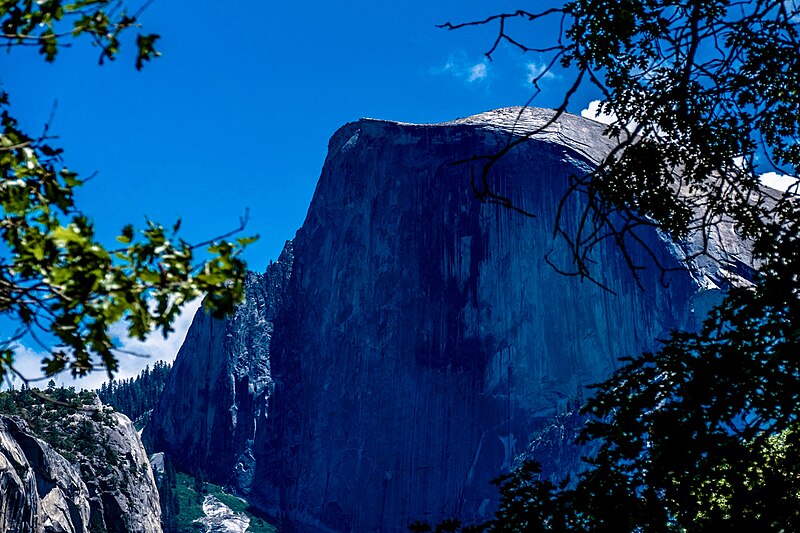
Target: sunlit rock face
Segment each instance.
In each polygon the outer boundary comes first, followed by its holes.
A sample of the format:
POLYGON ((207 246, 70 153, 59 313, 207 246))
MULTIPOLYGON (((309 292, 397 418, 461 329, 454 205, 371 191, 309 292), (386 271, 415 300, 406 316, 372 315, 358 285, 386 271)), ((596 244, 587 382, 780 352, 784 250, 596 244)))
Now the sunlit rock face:
MULTIPOLYGON (((91 424, 94 436, 114 459, 113 463, 98 465, 93 457, 82 457, 69 461, 52 447, 34 435, 24 421, 17 417, 0 416, 0 531, 20 533, 86 533, 105 530, 110 533, 161 533, 161 510, 156 486, 143 445, 133 425, 127 417, 118 413, 108 413, 109 421, 102 423, 95 421, 90 410, 69 415, 75 426, 86 421, 91 424)), ((91 408, 100 410, 103 406, 98 401, 91 408)))
POLYGON ((206 533, 244 533, 248 528, 250 520, 247 516, 242 513, 236 513, 213 495, 206 495, 202 507, 205 516, 194 521, 202 527, 202 530, 206 533))
POLYGON ((70 464, 50 446, 26 432, 24 423, 18 419, 0 417, 0 531, 38 532, 43 531, 88 532, 90 512, 89 492, 76 467, 70 464))
MULTIPOLYGON (((618 247, 609 239, 595 249, 593 274, 606 288, 559 274, 545 259, 568 268, 567 250, 553 236, 553 223, 571 176, 585 174, 610 148, 599 123, 566 114, 549 126, 553 111, 504 109, 444 124, 416 125, 365 119, 343 126, 334 136, 307 218, 293 242, 293 258, 286 254, 266 272, 271 293, 258 284, 249 287, 246 318, 217 323, 198 313, 151 426, 158 445, 183 461, 183 467, 203 470, 217 480, 237 483, 258 505, 280 517, 284 528, 305 531, 405 531, 409 522, 457 516, 467 521, 490 517, 497 495, 489 481, 512 467, 540 429, 551 426, 551 417, 581 396, 581 388, 609 376, 621 356, 638 354, 676 327, 695 326, 694 306, 708 307, 708 294, 724 276, 713 263, 699 265, 694 272, 679 269, 664 276, 655 267, 639 272, 639 287, 618 247), (496 152, 523 133, 539 130, 500 159, 487 176, 492 189, 535 217, 476 200, 470 176, 480 178, 486 161, 456 162, 496 152)), ((640 233, 644 243, 664 267, 675 267, 692 246, 671 246, 653 231, 640 233)), ((562 220, 567 231, 580 223, 581 199, 576 196, 564 203, 562 220)), ((629 250, 635 263, 648 264, 648 252, 633 245, 629 250)), ((557 463, 562 456, 547 443, 536 442, 557 463)))

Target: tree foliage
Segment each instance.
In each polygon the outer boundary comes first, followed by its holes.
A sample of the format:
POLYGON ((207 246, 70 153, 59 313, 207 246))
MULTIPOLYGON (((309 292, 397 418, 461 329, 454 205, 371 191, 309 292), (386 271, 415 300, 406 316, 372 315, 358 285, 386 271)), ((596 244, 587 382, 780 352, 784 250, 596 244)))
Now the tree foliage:
MULTIPOLYGON (((53 484, 59 480, 48 478, 65 473, 57 461, 53 464, 52 453, 43 448, 43 454, 38 449, 38 445, 30 443, 31 436, 41 440, 74 467, 81 480, 91 492, 92 496, 89 531, 138 531, 124 511, 113 524, 107 522, 114 511, 109 512, 108 501, 112 498, 121 498, 132 502, 132 491, 145 489, 150 481, 150 468, 145 459, 141 463, 135 449, 137 444, 121 425, 121 421, 111 407, 102 405, 93 391, 76 392, 74 387, 58 387, 52 382, 45 391, 23 385, 19 390, 13 389, 0 393, 0 421, 25 452, 29 462, 49 473, 38 479, 40 484, 53 484)), ((66 493, 67 499, 75 495, 66 493)), ((68 522, 71 514, 66 514, 68 522)))
MULTIPOLYGON (((156 328, 167 334, 183 303, 205 294, 206 308, 217 314, 228 313, 242 296, 245 267, 239 253, 253 238, 225 241, 234 231, 206 242, 192 244, 183 240, 178 233, 180 222, 168 227, 150 221, 140 230, 127 225, 119 232, 117 247, 107 247, 96 238, 93 224, 75 203, 75 191, 84 181, 64 163, 62 150, 52 145, 47 126, 39 137, 22 131, 12 114, 7 93, 0 93, 0 235, 4 246, 0 255, 0 314, 21 325, 0 350, 0 377, 14 368, 15 342, 27 335, 51 352, 42 365, 47 376, 66 369, 78 377, 100 366, 111 375, 118 369, 117 350, 109 333, 109 325, 125 320, 130 336, 141 339, 156 328), (38 338, 42 332, 55 339, 55 346, 38 338)), ((100 49, 99 63, 118 57, 122 35, 138 28, 139 10, 131 15, 120 2, 105 0, 81 0, 71 3, 54 0, 38 1, 21 0, 0 2, 0 22, 7 47, 35 46, 46 61, 53 61, 60 47, 69 46, 74 39, 87 37, 100 49)), ((158 54, 154 47, 158 35, 138 33, 136 40, 136 69, 158 54)))
MULTIPOLYGON (((591 279, 591 253, 600 242, 610 240, 619 243, 634 274, 646 265, 636 264, 626 245, 639 243, 642 229, 656 227, 678 240, 699 231, 707 245, 720 222, 730 217, 743 238, 757 238, 775 214, 774 205, 760 188, 756 169, 797 175, 800 168, 800 149, 798 145, 800 108, 798 47, 798 8, 791 2, 764 0, 695 2, 686 0, 576 0, 538 14, 520 10, 496 15, 481 21, 443 25, 452 29, 481 25, 498 24, 498 38, 487 54, 489 58, 504 41, 524 51, 545 54, 547 66, 533 81, 535 86, 556 67, 570 85, 553 121, 565 112, 578 88, 586 83, 603 96, 598 112, 616 117, 605 133, 617 143, 616 147, 592 173, 573 177, 570 194, 582 197, 585 212, 575 229, 559 216, 555 231, 571 248, 572 265, 564 265, 565 272, 591 279), (557 24, 562 30, 553 46, 532 49, 511 29, 515 20, 528 22, 519 31, 536 30, 537 24, 557 24)), ((480 199, 509 206, 512 202, 491 189, 492 164, 536 131, 519 136, 500 152, 483 156, 489 162, 474 185, 480 199)))
POLYGON ((18 390, 13 389, 0 393, 0 414, 15 417, 24 422, 26 431, 42 439, 72 463, 79 464, 82 460, 90 458, 94 469, 102 469, 108 474, 108 465, 117 463, 118 459, 105 445, 107 440, 99 437, 97 429, 102 426, 113 428, 116 424, 110 414, 112 410, 97 403, 95 393, 91 391, 76 392, 74 387, 56 387, 54 383, 45 390, 24 386, 18 390))
MULTIPOLYGON (((61 47, 70 46, 74 37, 87 37, 99 50, 99 63, 115 59, 120 50, 122 35, 139 28, 138 19, 152 1, 145 2, 132 14, 120 0, 77 0, 73 2, 64 2, 60 0, 42 0, 34 2, 27 0, 5 0, 0 5, 0 23, 3 31, 2 38, 8 47, 19 46, 35 46, 46 61, 52 62, 61 47)), ((136 31, 136 68, 140 70, 146 62, 159 55, 154 46, 160 35, 146 34, 136 31)))
MULTIPOLYGON (((448 27, 498 24, 498 35, 489 56, 504 42, 528 52, 550 54, 550 69, 560 65, 575 77, 558 114, 566 110, 571 96, 583 82, 591 84, 603 95, 600 111, 617 117, 605 132, 617 146, 591 173, 573 177, 570 194, 582 197, 585 208, 580 224, 571 234, 558 219, 555 232, 572 247, 573 274, 591 279, 591 251, 601 240, 612 239, 628 259, 633 275, 645 265, 635 264, 628 253, 642 227, 654 227, 677 241, 697 233, 706 245, 697 253, 708 254, 718 225, 727 222, 751 245, 757 270, 751 283, 730 287, 722 302, 714 308, 699 331, 676 331, 652 353, 623 358, 624 365, 596 389, 583 410, 592 416, 580 439, 597 441, 600 450, 587 460, 587 470, 576 479, 557 484, 540 479, 538 466, 530 463, 498 480, 502 500, 494 519, 463 531, 800 531, 800 208, 796 186, 783 193, 762 188, 757 173, 772 170, 797 176, 800 170, 800 49, 797 42, 800 13, 794 1, 575 0, 541 13, 513 12, 448 27), (534 50, 509 29, 513 20, 523 19, 525 31, 551 17, 560 22, 561 32, 554 46, 534 50)), ((491 166, 515 144, 526 141, 523 135, 499 153, 486 156, 488 165, 475 184, 482 200, 507 205, 510 201, 491 190, 491 166)), ((417 523, 411 530, 430 531, 429 525, 417 523)), ((461 530, 461 525, 449 523, 443 531, 461 530)))
POLYGON ((207 496, 212 496, 228 507, 232 512, 249 520, 246 531, 254 533, 275 533, 278 529, 267 521, 266 517, 243 498, 228 493, 223 487, 207 482, 202 478, 202 474, 192 475, 176 470, 169 456, 164 454, 163 471, 157 471, 155 476, 158 487, 162 511, 162 526, 165 533, 179 533, 202 532, 207 530, 207 526, 197 520, 207 517, 202 507, 207 496))
MULTIPOLYGON (((785 279, 800 271, 800 247, 797 223, 775 228, 780 257, 768 255, 770 261, 757 273, 754 287, 733 288, 722 303, 714 309, 699 332, 674 332, 659 351, 631 359, 605 383, 583 409, 594 417, 582 433, 583 440, 598 439, 601 450, 588 460, 589 468, 569 490, 538 479, 530 467, 501 481, 503 500, 496 519, 482 527, 490 531, 511 531, 520 524, 529 524, 531 530, 576 531, 713 531, 717 530, 788 531, 800 529, 800 363, 797 358, 800 341, 797 319, 800 308, 796 289, 788 291, 785 279)), ((794 221, 798 220, 798 208, 793 206, 794 221)))
POLYGON ((144 427, 149 419, 149 415, 159 400, 162 391, 168 379, 171 368, 169 364, 162 361, 156 361, 153 365, 152 369, 148 366, 134 378, 119 380, 112 380, 107 383, 103 383, 97 393, 100 400, 106 405, 112 406, 115 410, 124 414, 130 418, 138 429, 144 427))

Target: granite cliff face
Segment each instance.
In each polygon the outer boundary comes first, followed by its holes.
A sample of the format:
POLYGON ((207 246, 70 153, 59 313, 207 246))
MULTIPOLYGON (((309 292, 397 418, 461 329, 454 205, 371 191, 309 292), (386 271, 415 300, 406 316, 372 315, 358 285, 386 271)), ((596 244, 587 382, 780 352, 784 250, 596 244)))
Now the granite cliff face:
POLYGON ((253 481, 254 465, 252 446, 257 425, 263 418, 272 386, 270 371, 270 345, 275 317, 281 308, 293 261, 291 241, 287 243, 278 261, 270 265, 264 274, 249 273, 246 282, 246 301, 238 307, 234 316, 227 320, 214 319, 201 310, 197 313, 175 362, 172 372, 146 429, 147 435, 159 450, 168 451, 179 468, 192 472, 199 468, 214 480, 233 484, 246 493, 253 481))
MULTIPOLYGON (((552 234, 553 221, 571 175, 585 173, 609 148, 600 124, 568 114, 513 149, 491 170, 492 187, 538 218, 528 218, 505 208, 477 202, 470 185, 470 173, 480 173, 483 163, 452 164, 478 155, 495 153, 518 134, 545 125, 552 111, 505 109, 445 124, 415 125, 365 119, 342 127, 330 140, 329 153, 306 220, 293 242, 294 259, 283 256, 264 276, 280 268, 281 276, 262 306, 269 311, 256 332, 249 329, 254 322, 216 323, 199 314, 185 343, 151 429, 157 445, 212 475, 239 483, 260 506, 283 518, 285 527, 311 531, 405 531, 408 522, 454 516, 469 520, 491 515, 496 491, 488 482, 514 465, 515 459, 584 386, 608 376, 620 356, 640 353, 674 327, 692 327, 697 320, 692 312, 727 275, 713 263, 696 265, 696 271, 674 271, 665 280, 655 268, 640 273, 640 290, 613 242, 596 250, 597 274, 612 292, 559 274, 543 260, 546 253, 557 263, 567 256, 552 234), (239 406, 238 369, 258 367, 262 387, 248 388, 248 410, 239 406), (244 335, 267 335, 269 346, 259 354, 224 340, 244 335), (243 469, 239 456, 246 455, 248 476, 234 475, 243 469)), ((653 231, 642 238, 664 266, 676 266, 692 245, 671 246, 653 231)), ((567 224, 578 224, 579 198, 566 203, 567 224)), ((261 289, 251 289, 244 309, 251 308, 261 289)), ((644 259, 646 251, 633 248, 634 259, 644 259)))
POLYGON ((110 533, 161 533, 160 508, 157 490, 144 448, 134 427, 124 415, 108 412, 103 422, 93 419, 91 413, 103 408, 98 402, 91 411, 74 413, 53 426, 53 433, 60 433, 69 425, 73 433, 89 435, 106 453, 85 455, 73 448, 69 461, 53 447, 37 437, 21 418, 0 416, 0 530, 18 533, 87 533, 91 531, 106 531, 110 533))
POLYGON ((88 531, 90 511, 89 493, 76 468, 71 465, 48 445, 23 431, 24 425, 21 421, 0 416, 0 495, 0 531, 27 531, 31 532, 48 531, 83 532, 88 531))

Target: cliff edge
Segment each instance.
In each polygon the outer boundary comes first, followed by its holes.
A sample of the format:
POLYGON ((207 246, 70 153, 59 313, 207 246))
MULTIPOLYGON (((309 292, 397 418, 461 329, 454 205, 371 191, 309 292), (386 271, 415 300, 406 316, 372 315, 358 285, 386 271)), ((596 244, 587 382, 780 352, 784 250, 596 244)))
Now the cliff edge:
MULTIPOLYGON (((306 219, 293 241, 293 254, 264 304, 263 322, 247 322, 250 335, 269 333, 269 350, 259 354, 216 337, 237 321, 210 328, 207 317, 197 315, 198 334, 187 338, 155 420, 176 420, 151 429, 158 445, 175 456, 181 454, 180 435, 208 433, 209 421, 225 419, 217 434, 224 442, 225 455, 191 452, 184 466, 213 473, 217 480, 240 485, 257 505, 281 518, 285 527, 306 531, 402 531, 417 519, 434 522, 446 516, 478 521, 492 514, 497 493, 490 481, 513 466, 517 457, 586 386, 606 378, 617 366, 617 358, 641 353, 674 328, 694 327, 729 273, 718 262, 684 264, 691 242, 678 247, 651 229, 640 234, 644 247, 630 247, 634 261, 647 263, 651 256, 673 271, 643 270, 636 283, 619 249, 610 240, 596 247, 593 257, 598 278, 611 291, 559 274, 544 260, 568 260, 568 252, 553 235, 553 223, 572 176, 586 174, 612 148, 599 123, 567 114, 551 124, 552 110, 506 108, 442 124, 420 125, 365 119, 345 125, 335 133, 306 219), (536 217, 478 201, 470 183, 486 162, 475 157, 493 154, 526 135, 495 164, 487 177, 493 189, 536 217), (218 370, 269 364, 269 384, 247 410, 231 399, 239 373, 218 370), (238 426, 246 412, 247 434, 230 441, 230 419, 238 426), (205 392, 209 380, 232 380, 221 395, 205 392), (234 459, 243 452, 248 463, 234 459)), ((580 224, 583 199, 576 195, 563 205, 565 226, 580 224)), ((747 261, 745 248, 731 233, 719 241, 720 252, 747 261)))

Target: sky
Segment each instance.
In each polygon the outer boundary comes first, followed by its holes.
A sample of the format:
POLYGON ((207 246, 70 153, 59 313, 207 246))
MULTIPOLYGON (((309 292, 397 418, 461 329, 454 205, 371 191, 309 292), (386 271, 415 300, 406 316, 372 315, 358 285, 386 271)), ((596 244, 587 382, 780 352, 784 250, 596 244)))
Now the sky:
MULTIPOLYGON (((63 50, 53 64, 45 64, 31 48, 0 53, 0 81, 10 96, 15 114, 29 131, 40 131, 57 101, 53 130, 71 168, 85 176, 98 173, 77 197, 96 222, 101 235, 112 238, 126 222, 143 223, 145 215, 167 224, 181 216, 187 237, 201 240, 236 227, 240 218, 249 207, 248 233, 260 233, 261 239, 246 255, 255 270, 262 270, 303 222, 326 152, 328 139, 342 124, 365 117, 414 122, 446 121, 504 106, 525 104, 531 93, 530 74, 540 68, 544 58, 501 49, 490 64, 482 54, 491 46, 493 34, 485 30, 448 31, 434 27, 442 22, 483 17, 504 4, 473 1, 404 2, 402 10, 383 2, 304 2, 299 9, 286 3, 247 1, 235 2, 155 0, 141 18, 145 31, 162 34, 158 46, 164 55, 135 72, 132 42, 124 42, 120 59, 101 67, 97 65, 98 50, 86 45, 63 50)), ((560 80, 551 79, 552 98, 542 98, 538 105, 555 105, 560 80)))
MULTIPOLYGON (((167 225, 181 218, 183 236, 191 241, 204 240, 237 227, 243 214, 250 213, 244 235, 259 234, 261 239, 245 252, 251 269, 263 271, 302 224, 326 154, 328 138, 343 124, 366 117, 412 122, 441 122, 505 106, 525 104, 531 94, 530 75, 541 69, 545 58, 501 48, 491 63, 483 56, 495 36, 488 28, 452 31, 436 28, 437 24, 481 18, 507 5, 473 0, 407 1, 402 4, 364 1, 287 3, 255 1, 229 2, 156 0, 140 17, 145 31, 161 34, 158 46, 163 55, 138 72, 134 68, 133 43, 125 40, 118 60, 98 66, 98 50, 83 42, 61 51, 53 64, 46 64, 32 48, 0 52, 0 82, 10 97, 13 112, 27 132, 40 132, 56 104, 51 133, 59 137, 52 143, 64 148, 66 165, 83 176, 95 175, 78 193, 77 202, 94 220, 99 236, 109 242, 127 222, 141 227, 147 217, 167 225)), ((156 335, 136 347, 152 359, 124 358, 119 378, 131 377, 156 359, 173 360, 197 304, 188 307, 169 340, 156 335)), ((37 374, 41 354, 27 343, 18 347, 18 363, 27 376, 37 374)), ((563 79, 545 79, 539 106, 556 106, 563 79)), ((76 386, 96 387, 106 376, 99 372, 76 386)), ((597 95, 581 95, 574 112, 597 95)), ((120 329, 119 344, 129 348, 131 343, 120 329)))
MULTIPOLYGON (((518 7, 506 1, 456 0, 389 2, 270 2, 247 0, 236 2, 155 0, 140 18, 145 31, 162 35, 157 45, 163 56, 135 71, 132 41, 125 41, 118 60, 98 66, 98 50, 82 42, 61 51, 54 64, 46 64, 32 48, 0 52, 0 82, 10 97, 13 112, 27 132, 40 131, 56 105, 51 132, 59 137, 52 143, 65 149, 66 165, 84 177, 97 173, 78 193, 77 202, 94 221, 100 237, 109 243, 125 223, 142 226, 146 217, 167 225, 181 218, 183 237, 190 241, 203 241, 237 227, 241 216, 250 213, 244 235, 259 234, 261 239, 244 254, 252 270, 263 271, 302 224, 326 154, 328 138, 343 124, 365 117, 424 123, 446 121, 505 106, 524 105, 532 94, 531 76, 541 71, 547 58, 501 46, 490 63, 484 55, 494 40, 494 28, 438 29, 437 24, 479 19, 496 12, 518 7)), ((173 360, 198 302, 188 307, 169 340, 156 335, 135 347, 152 358, 124 358, 119 378, 129 378, 156 359, 173 360)), ((559 104, 570 80, 568 72, 556 72, 540 81, 542 91, 532 105, 551 108, 559 104)), ((26 344, 17 350, 22 367, 35 374, 42 355, 26 344)), ((548 23, 524 34, 530 44, 549 42, 557 25, 548 23)), ((578 114, 600 96, 587 90, 575 94, 568 110, 578 114)), ((106 376, 100 372, 76 386, 96 387, 106 376)), ((119 327, 119 343, 129 349, 132 345, 119 327)))

